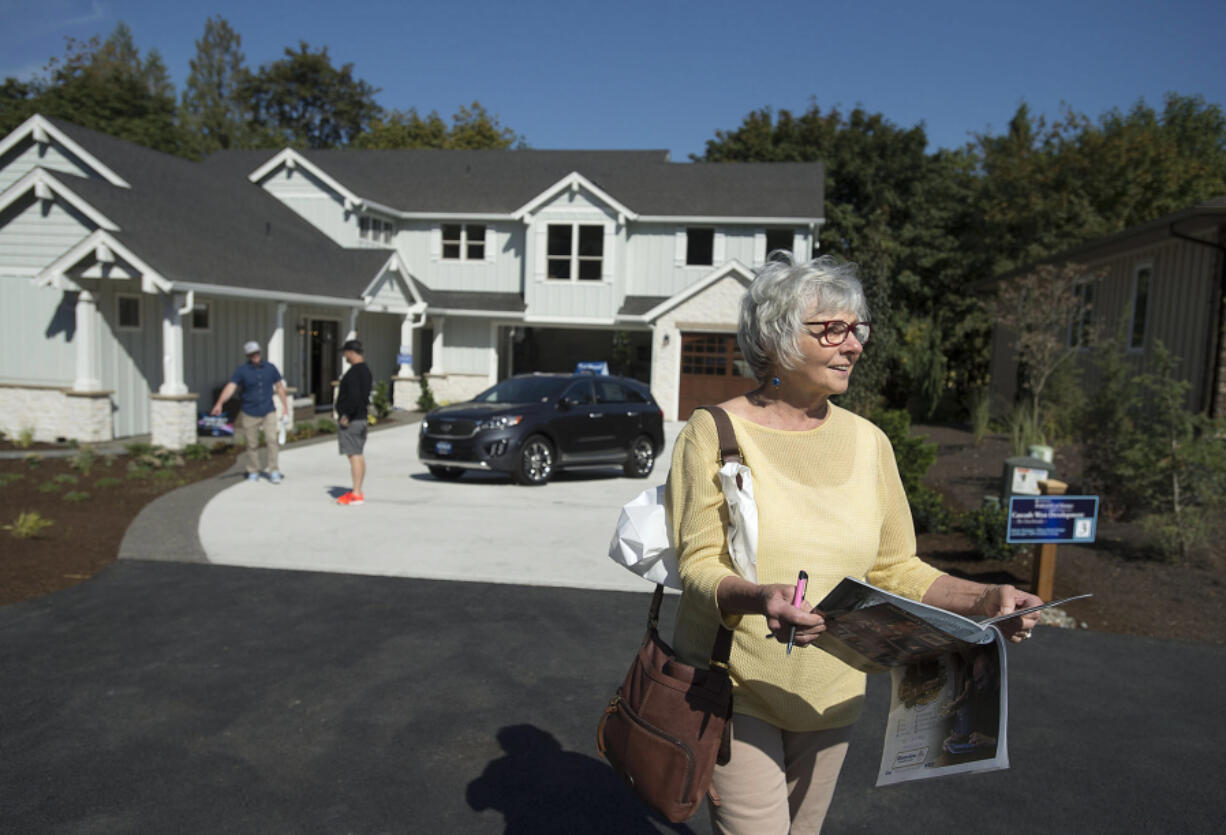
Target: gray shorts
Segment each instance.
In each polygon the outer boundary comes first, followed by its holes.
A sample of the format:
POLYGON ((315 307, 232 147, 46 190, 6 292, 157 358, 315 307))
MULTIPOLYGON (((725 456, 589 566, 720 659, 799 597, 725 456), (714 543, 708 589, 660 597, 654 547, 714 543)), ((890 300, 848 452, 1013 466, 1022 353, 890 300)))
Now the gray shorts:
POLYGON ((367 433, 368 423, 364 418, 356 421, 352 421, 346 426, 338 426, 338 441, 340 454, 350 456, 363 454, 367 433))

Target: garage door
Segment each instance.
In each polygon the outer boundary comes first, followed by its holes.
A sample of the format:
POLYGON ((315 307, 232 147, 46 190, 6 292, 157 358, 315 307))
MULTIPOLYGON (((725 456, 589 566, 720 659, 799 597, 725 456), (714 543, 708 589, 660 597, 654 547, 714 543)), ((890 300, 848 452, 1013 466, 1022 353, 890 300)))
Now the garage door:
POLYGON ((683 333, 682 338, 682 351, 678 409, 678 419, 687 420, 697 406, 718 403, 751 390, 757 386, 738 349, 735 334, 683 333))

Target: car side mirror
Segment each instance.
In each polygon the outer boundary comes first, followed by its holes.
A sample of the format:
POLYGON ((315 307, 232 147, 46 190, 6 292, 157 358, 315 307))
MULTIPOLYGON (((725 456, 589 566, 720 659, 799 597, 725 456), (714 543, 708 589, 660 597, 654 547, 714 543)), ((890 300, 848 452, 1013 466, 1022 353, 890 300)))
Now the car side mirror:
POLYGON ((561 397, 557 405, 559 409, 564 411, 570 409, 575 405, 575 401, 569 397, 561 397))

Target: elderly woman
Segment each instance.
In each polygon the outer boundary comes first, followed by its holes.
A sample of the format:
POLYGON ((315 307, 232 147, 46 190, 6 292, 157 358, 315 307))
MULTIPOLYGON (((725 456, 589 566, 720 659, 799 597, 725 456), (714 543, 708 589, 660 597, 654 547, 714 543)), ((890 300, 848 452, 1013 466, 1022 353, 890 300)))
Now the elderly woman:
MULTIPOLYGON (((918 559, 911 515, 890 444, 879 428, 829 401, 843 392, 871 334, 866 300, 853 266, 827 257, 795 265, 788 257, 765 265, 741 301, 738 345, 761 385, 720 405, 730 414, 745 464, 752 470, 759 521, 756 583, 735 573, 726 544, 727 509, 719 486, 717 431, 709 412, 697 410, 675 443, 666 500, 683 586, 673 644, 685 662, 704 666, 720 621, 735 630, 730 666, 734 689, 732 760, 716 770, 713 785, 722 802, 710 812, 720 833, 817 833, 821 827, 864 696, 864 676, 827 653, 808 647, 826 627, 811 603, 791 606, 798 572, 807 571, 809 601, 819 600, 846 575, 857 576, 891 592, 970 616, 994 616, 1041 602, 1011 586, 984 585, 948 576, 918 559), (766 633, 784 642, 794 626, 796 651, 789 656, 766 633)), ((1011 641, 1027 638, 1037 614, 1012 621, 1011 641)))

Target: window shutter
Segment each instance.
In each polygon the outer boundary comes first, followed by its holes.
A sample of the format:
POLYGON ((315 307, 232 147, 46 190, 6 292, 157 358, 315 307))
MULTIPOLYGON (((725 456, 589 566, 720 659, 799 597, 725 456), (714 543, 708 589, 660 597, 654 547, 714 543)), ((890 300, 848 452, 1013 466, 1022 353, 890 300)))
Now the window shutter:
POLYGON ((807 237, 803 231, 798 231, 794 233, 794 240, 792 249, 794 260, 798 262, 810 259, 805 256, 807 250, 806 243, 807 237))
POLYGON ((534 270, 534 277, 536 281, 544 281, 546 273, 547 235, 547 224, 538 220, 535 224, 535 243, 533 256, 534 270))
POLYGON ((433 225, 430 231, 430 258, 433 260, 439 260, 441 257, 441 225, 433 225))
POLYGON ((495 252, 497 244, 497 236, 493 226, 487 224, 485 228, 485 262, 490 263, 495 262, 495 252))
POLYGON ((612 281, 614 273, 613 257, 614 247, 616 239, 616 225, 611 223, 606 223, 604 227, 604 233, 602 259, 602 280, 607 281, 612 281))
POLYGON ((687 240, 686 227, 682 226, 676 227, 675 246, 675 266, 680 267, 686 265, 687 251, 687 240))
POLYGON ((755 231, 754 238, 754 264, 765 264, 766 254, 766 238, 765 229, 755 231))
POLYGON ((725 261, 725 236, 723 231, 717 230, 714 234, 713 253, 713 264, 718 266, 725 261))

